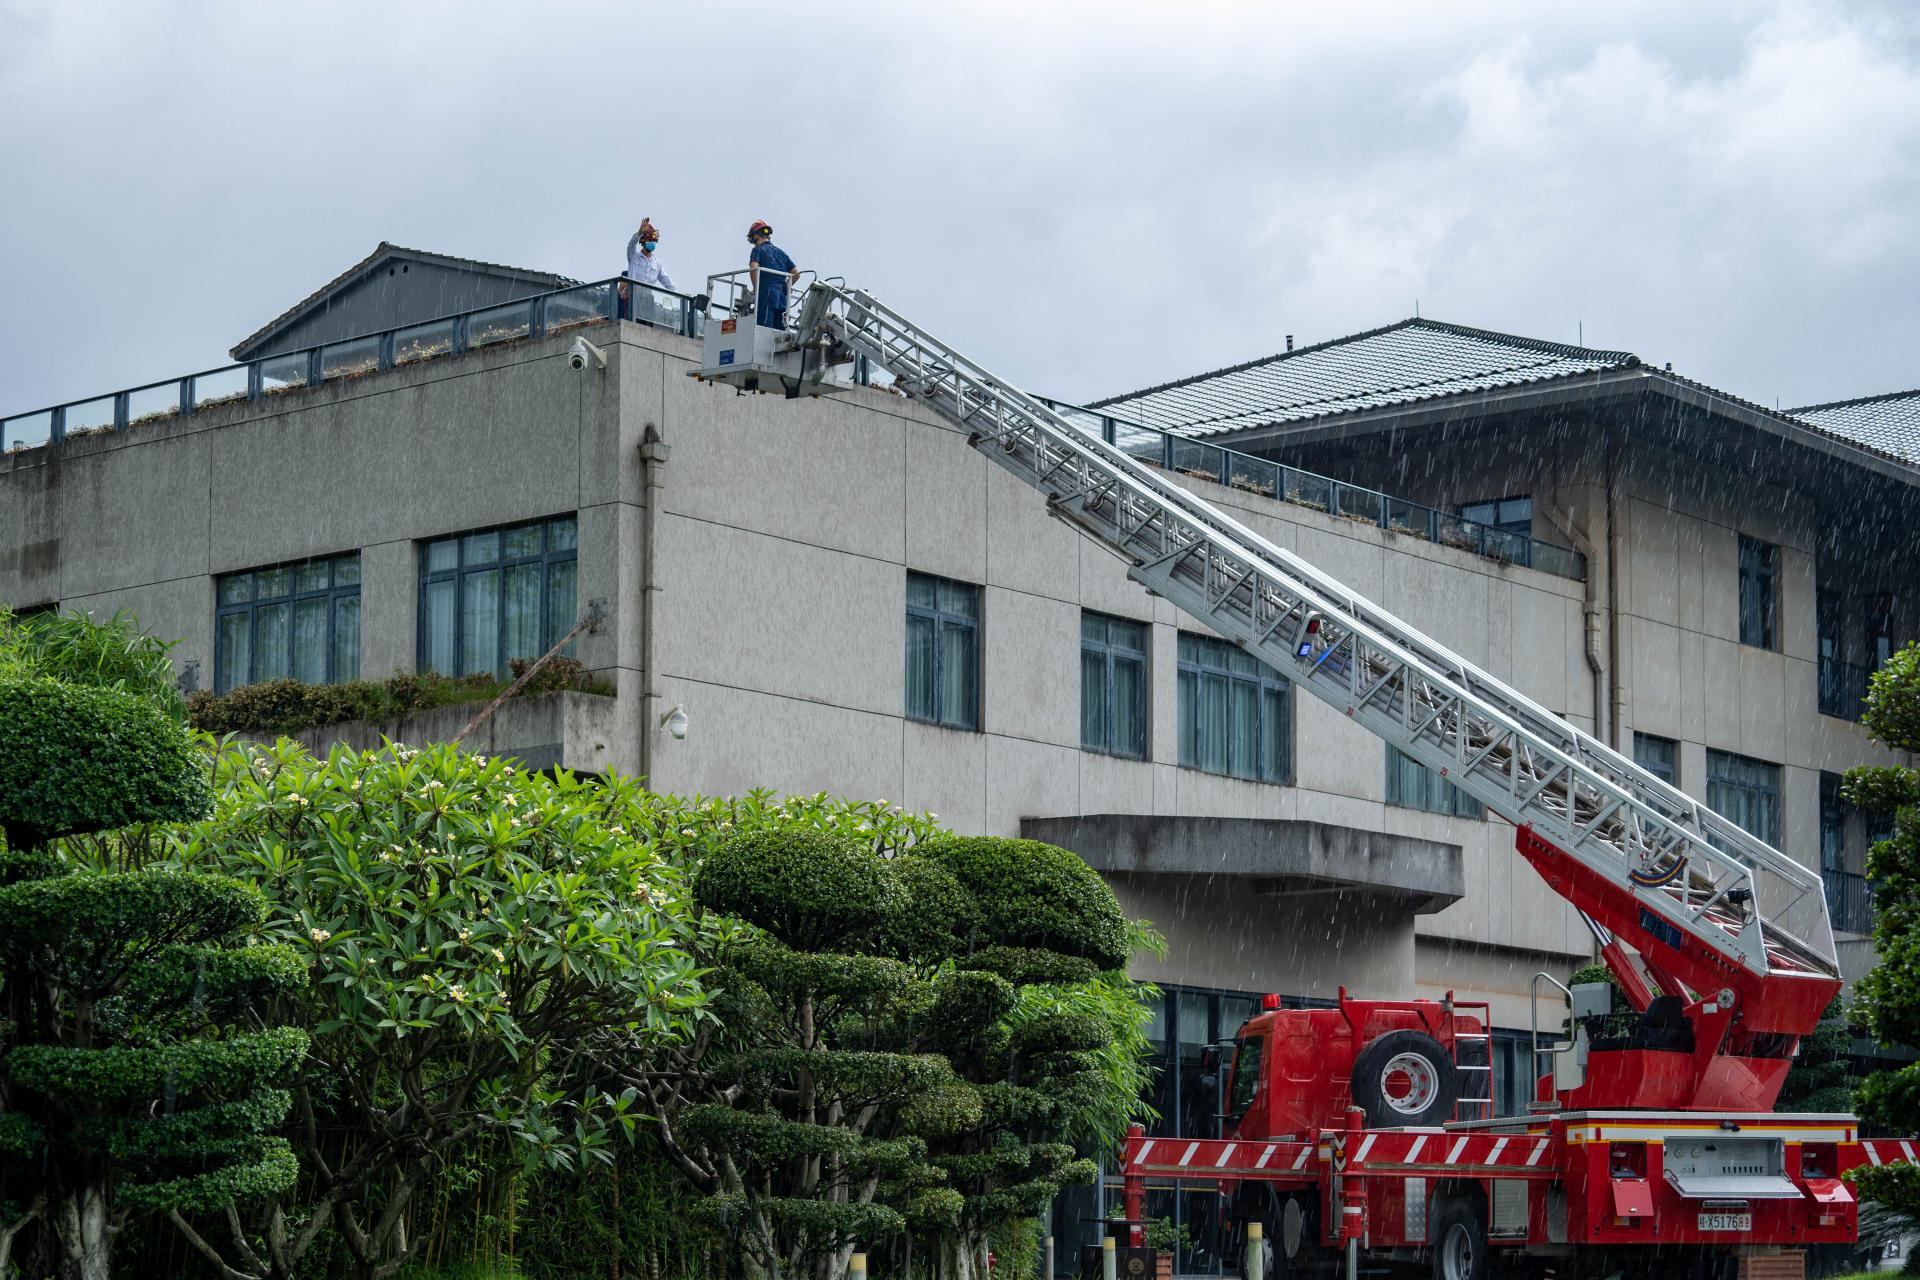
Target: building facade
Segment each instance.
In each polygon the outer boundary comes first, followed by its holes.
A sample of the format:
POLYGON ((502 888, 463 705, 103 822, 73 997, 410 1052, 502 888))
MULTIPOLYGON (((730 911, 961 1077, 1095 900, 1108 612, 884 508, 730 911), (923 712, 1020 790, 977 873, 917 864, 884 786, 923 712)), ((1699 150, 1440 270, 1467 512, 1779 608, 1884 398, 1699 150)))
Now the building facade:
MULTIPOLYGON (((185 382, 139 415, 142 391, 0 422, 0 600, 18 608, 129 609, 174 649, 184 685, 223 690, 264 678, 378 679, 398 671, 502 672, 589 620, 572 651, 616 692, 549 696, 503 712, 476 743, 538 764, 645 775, 661 791, 839 793, 891 800, 961 831, 1034 835, 1077 850, 1169 944, 1137 972, 1162 984, 1160 1125, 1169 1134, 1212 1131, 1200 1048, 1233 1032, 1260 992, 1304 1000, 1455 992, 1493 1003, 1503 1105, 1520 1104, 1530 975, 1568 972, 1593 954, 1588 931, 1513 852, 1511 827, 1143 590, 939 418, 880 385, 791 402, 696 382, 698 318, 685 298, 654 298, 661 325, 620 320, 610 283, 569 287, 459 317, 397 316, 390 325, 185 382), (606 359, 568 359, 584 335, 606 359)), ((1626 356, 1415 322, 1109 401, 1078 419, 1530 696, 1826 874, 1850 968, 1864 966, 1866 824, 1835 790, 1845 767, 1891 760, 1856 724, 1865 670, 1920 630, 1911 572, 1920 465, 1894 447, 1731 399, 1626 356)), ((460 715, 318 731, 313 736, 444 738, 460 715)), ((1183 1199, 1162 1209, 1204 1223, 1205 1205, 1183 1199)), ((1217 1266, 1202 1240, 1182 1265, 1217 1266)))

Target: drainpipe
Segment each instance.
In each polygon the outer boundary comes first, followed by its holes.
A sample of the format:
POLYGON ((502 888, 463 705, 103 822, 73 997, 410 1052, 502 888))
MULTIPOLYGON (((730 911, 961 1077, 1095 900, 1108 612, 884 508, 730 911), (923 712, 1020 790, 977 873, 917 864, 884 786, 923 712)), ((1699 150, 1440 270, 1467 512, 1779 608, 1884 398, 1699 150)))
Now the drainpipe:
POLYGON ((654 742, 659 730, 661 689, 657 671, 656 644, 656 603, 660 589, 656 575, 658 522, 664 468, 671 451, 653 423, 647 423, 639 449, 642 471, 643 521, 642 575, 641 644, 644 683, 640 711, 640 771, 648 787, 654 788, 654 742))
POLYGON ((1629 745, 1625 740, 1625 724, 1628 689, 1623 677, 1624 656, 1622 650, 1620 611, 1620 567, 1624 558, 1624 531, 1621 524, 1617 498, 1619 467, 1617 455, 1610 462, 1607 473, 1606 506, 1608 550, 1607 577, 1609 627, 1609 664, 1611 713, 1609 723, 1612 747, 1623 754, 1630 754, 1629 745))
POLYGON ((1543 504, 1542 511, 1561 534, 1571 540, 1586 559, 1588 570, 1583 580, 1584 656, 1591 674, 1594 738, 1607 741, 1607 687, 1600 645, 1601 639, 1598 574, 1601 560, 1593 543, 1567 510, 1554 504, 1543 504))

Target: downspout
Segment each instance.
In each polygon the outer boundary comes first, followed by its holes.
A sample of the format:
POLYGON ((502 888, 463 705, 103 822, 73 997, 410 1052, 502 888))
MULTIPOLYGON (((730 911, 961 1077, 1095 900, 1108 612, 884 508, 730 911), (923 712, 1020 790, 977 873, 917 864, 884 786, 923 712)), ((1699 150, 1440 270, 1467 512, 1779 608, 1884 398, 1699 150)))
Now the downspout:
POLYGON ((1618 478, 1617 454, 1610 462, 1607 473, 1606 506, 1608 550, 1607 573, 1609 636, 1608 652, 1611 712, 1609 722, 1612 746, 1617 751, 1628 755, 1630 746, 1625 739, 1625 725, 1628 690, 1622 675, 1623 662, 1620 614, 1620 565, 1623 561, 1624 537, 1617 500, 1618 478))
POLYGON ((1606 742, 1607 687, 1600 645, 1601 629, 1598 595, 1598 578, 1600 559, 1593 543, 1567 510, 1554 504, 1542 504, 1543 513, 1562 535, 1570 539, 1586 561, 1587 571, 1583 578, 1584 656, 1591 675, 1594 737, 1606 742))
POLYGON ((664 469, 671 451, 653 423, 647 423, 639 449, 642 471, 643 515, 641 581, 641 657, 644 683, 640 711, 640 773, 646 787, 654 788, 654 742, 659 730, 659 707, 661 695, 656 656, 656 603, 660 589, 656 575, 658 518, 664 469))

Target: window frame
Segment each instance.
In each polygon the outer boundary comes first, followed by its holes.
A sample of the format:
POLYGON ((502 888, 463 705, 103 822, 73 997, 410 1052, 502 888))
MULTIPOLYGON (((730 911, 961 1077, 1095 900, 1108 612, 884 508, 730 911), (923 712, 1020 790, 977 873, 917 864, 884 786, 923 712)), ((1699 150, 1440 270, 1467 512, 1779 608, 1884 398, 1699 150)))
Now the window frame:
POLYGON ((552 617, 553 596, 550 565, 569 563, 574 565, 574 613, 579 609, 578 551, 579 523, 577 512, 563 512, 539 518, 459 531, 419 540, 416 545, 417 586, 416 669, 458 679, 468 674, 492 674, 495 679, 505 679, 513 657, 539 658, 578 620, 572 617, 556 632, 552 617), (466 672, 466 577, 488 572, 500 572, 502 585, 494 641, 496 662, 489 672, 466 672), (540 565, 538 634, 540 647, 532 654, 506 654, 509 610, 505 606, 505 570, 530 564, 540 565), (445 582, 453 583, 452 671, 441 671, 430 663, 432 586, 445 582), (508 556, 505 535, 535 528, 540 532, 540 552, 536 555, 508 556), (489 535, 498 537, 499 554, 494 560, 467 565, 468 540, 489 535), (451 542, 456 558, 452 569, 431 569, 433 548, 451 542), (572 546, 555 550, 551 545, 552 528, 564 521, 572 522, 572 546))
MULTIPOLYGON (((916 713, 912 705, 913 690, 910 680, 904 681, 903 712, 910 721, 966 732, 982 732, 984 681, 984 637, 983 618, 984 592, 980 585, 908 569, 905 619, 920 618, 931 622, 933 639, 931 659, 932 707, 929 714, 916 713), (949 629, 964 629, 973 633, 972 656, 971 706, 966 709, 964 718, 949 717, 945 705, 946 639, 949 629), (963 589, 972 599, 972 613, 968 615, 941 608, 939 601, 941 586, 963 589), (913 585, 916 578, 933 586, 934 606, 913 604, 913 585)), ((912 626, 904 624, 903 665, 911 662, 912 626)))
POLYGON ((1675 788, 1679 789, 1679 742, 1675 739, 1637 731, 1633 735, 1633 759, 1637 766, 1675 788), (1668 759, 1663 763, 1649 759, 1646 748, 1665 749, 1668 759))
POLYGON ((359 679, 362 628, 359 607, 363 577, 362 552, 356 549, 214 574, 213 691, 217 697, 266 679, 299 679, 295 650, 297 604, 305 601, 326 600, 325 677, 316 683, 332 684, 359 679), (260 608, 281 605, 287 608, 284 675, 258 675, 261 646, 259 642, 260 608), (223 619, 243 616, 247 618, 247 678, 228 680, 226 649, 222 642, 223 619), (339 668, 339 602, 348 598, 355 602, 355 634, 353 671, 343 673, 339 668), (259 574, 286 573, 287 591, 264 597, 258 594, 259 574), (318 566, 327 567, 327 586, 302 590, 299 585, 301 570, 318 566), (251 579, 246 600, 222 602, 227 586, 244 577, 251 579), (338 567, 351 560, 354 569, 352 582, 339 582, 338 567))
POLYGON ((1384 746, 1385 792, 1386 802, 1389 806, 1473 821, 1486 821, 1487 808, 1447 778, 1387 742, 1384 746), (1419 771, 1425 796, 1411 801, 1402 794, 1396 798, 1396 791, 1404 791, 1396 780, 1400 775, 1396 767, 1396 756, 1419 771))
POLYGON ((1780 550, 1778 545, 1740 534, 1738 538, 1738 566, 1737 627, 1739 644, 1775 652, 1780 649, 1779 606, 1780 584, 1780 550), (1757 597, 1756 603, 1750 606, 1751 597, 1757 597))
POLYGON ((1779 848, 1784 820, 1782 792, 1783 772, 1780 764, 1732 752, 1709 748, 1707 754, 1706 777, 1706 806, 1772 847, 1779 848), (1728 789, 1757 795, 1768 801, 1772 831, 1766 833, 1755 831, 1739 823, 1716 800, 1716 789, 1728 789), (1731 777, 1723 767, 1728 764, 1771 771, 1771 785, 1731 777))
POLYGON ((1176 638, 1177 761, 1179 766, 1211 775, 1273 785, 1294 785, 1296 722, 1293 684, 1288 678, 1227 641, 1197 632, 1179 631, 1176 638), (1201 722, 1206 701, 1199 696, 1203 680, 1217 679, 1226 681, 1225 767, 1217 770, 1199 763, 1199 743, 1204 732, 1201 722), (1232 700, 1235 683, 1252 686, 1255 712, 1253 737, 1256 760, 1253 772, 1236 772, 1233 756, 1232 700), (1286 728, 1279 740, 1285 758, 1274 777, 1259 773, 1260 745, 1266 737, 1267 694, 1274 693, 1285 710, 1286 728), (1222 654, 1222 661, 1208 662, 1201 656, 1187 657, 1189 641, 1196 655, 1222 654), (1251 670, 1236 670, 1232 661, 1238 655, 1251 663, 1251 670), (1194 751, 1189 759, 1189 717, 1193 726, 1194 751))
POLYGON ((1140 762, 1151 758, 1151 623, 1085 609, 1081 611, 1081 750, 1140 762), (1117 741, 1116 721, 1119 704, 1115 674, 1118 663, 1137 662, 1141 675, 1135 687, 1135 722, 1138 726, 1137 746, 1122 747, 1117 741), (1087 672, 1086 657, 1098 657, 1104 682, 1103 723, 1098 743, 1087 741, 1087 672), (1115 625, 1132 629, 1139 635, 1137 648, 1112 638, 1115 625), (1087 623, 1097 619, 1105 628, 1103 638, 1096 640, 1087 636, 1087 623))
POLYGON ((1530 493, 1464 503, 1456 511, 1461 519, 1486 526, 1507 534, 1531 538, 1533 523, 1533 505, 1530 493), (1524 520, 1517 516, 1500 517, 1508 504, 1527 504, 1524 520), (1486 517, 1473 513, 1486 508, 1486 517))

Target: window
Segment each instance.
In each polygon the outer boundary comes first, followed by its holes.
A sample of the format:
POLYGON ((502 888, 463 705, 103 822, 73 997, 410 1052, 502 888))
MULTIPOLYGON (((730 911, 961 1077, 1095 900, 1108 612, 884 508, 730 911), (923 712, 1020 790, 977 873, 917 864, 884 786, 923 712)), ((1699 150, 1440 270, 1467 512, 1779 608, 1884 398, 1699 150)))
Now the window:
POLYGON ((271 679, 292 678, 305 683, 331 683, 359 678, 360 617, 360 554, 352 553, 223 575, 216 582, 215 692, 223 694, 236 687, 271 679))
POLYGON ((1842 780, 1839 775, 1824 771, 1820 774, 1819 847, 1822 871, 1839 871, 1845 868, 1845 828, 1846 810, 1841 795, 1842 780))
POLYGON ((447 675, 487 674, 505 680, 513 658, 538 658, 576 625, 577 517, 567 516, 434 540, 420 546, 421 592, 418 643, 419 666, 447 675))
POLYGON ((1234 1061, 1227 1111, 1229 1123, 1236 1124, 1244 1117, 1255 1099, 1259 1082, 1264 1038, 1257 1036, 1239 1041, 1234 1061))
POLYGON ((1866 604, 1866 659, 1871 668, 1877 672, 1893 654, 1892 617, 1893 597, 1882 594, 1868 597, 1866 604))
POLYGON ((1532 508, 1530 496, 1523 496, 1471 503, 1460 506, 1459 513, 1463 519, 1490 526, 1503 532, 1530 538, 1532 531, 1532 508))
POLYGON ((1777 575, 1778 547, 1742 535, 1739 540, 1739 640, 1742 644, 1768 649, 1777 649, 1777 575))
POLYGON ((1677 786, 1677 745, 1674 740, 1636 732, 1634 736, 1634 757, 1635 763, 1671 786, 1677 786))
POLYGON ((1386 794, 1388 804, 1478 820, 1485 816, 1483 807, 1451 782, 1389 744, 1386 748, 1386 794))
POLYGON ((1709 750, 1707 754, 1707 806, 1771 846, 1778 847, 1781 827, 1779 766, 1728 752, 1709 750))
POLYGON ((1285 783, 1291 779, 1291 685, 1285 678, 1226 641, 1183 632, 1178 638, 1178 702, 1179 764, 1204 771, 1266 782, 1285 783))
POLYGON ((981 650, 979 634, 980 594, 978 586, 910 572, 907 581, 906 655, 906 714, 913 719, 960 729, 978 730, 981 650))
POLYGON ((1148 756, 1148 677, 1146 624, 1083 611, 1081 632, 1082 748, 1141 760, 1148 756))

